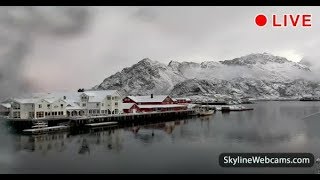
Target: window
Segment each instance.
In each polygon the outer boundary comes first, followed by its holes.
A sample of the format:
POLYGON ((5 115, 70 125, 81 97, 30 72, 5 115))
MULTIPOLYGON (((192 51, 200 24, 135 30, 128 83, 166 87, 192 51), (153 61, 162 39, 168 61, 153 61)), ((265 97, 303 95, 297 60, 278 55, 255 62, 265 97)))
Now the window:
POLYGON ((13 118, 20 118, 20 112, 19 111, 17 112, 13 112, 13 118))
POLYGON ((120 99, 118 95, 117 97, 116 95, 115 100, 119 100, 120 99))
POLYGON ((119 112, 119 110, 117 109, 115 109, 115 114, 118 114, 119 112))
POLYGON ((29 112, 29 118, 34 118, 34 113, 33 112, 29 112))
POLYGON ((49 115, 47 114, 49 113, 45 112, 45 116, 49 115))
POLYGON ((104 110, 101 110, 101 114, 104 114, 104 110))
POLYGON ((89 110, 90 115, 92 112, 92 110, 89 110))
POLYGON ((36 112, 36 117, 39 118, 43 118, 44 116, 44 112, 36 112))
POLYGON ((57 112, 54 112, 54 115, 57 115, 57 112))
POLYGON ((20 104, 16 104, 16 103, 12 105, 13 109, 20 109, 20 104))
POLYGON ((111 96, 107 96, 107 100, 111 100, 111 96))
POLYGON ((112 97, 112 100, 114 100, 114 97, 112 97))
POLYGON ((47 104, 47 108, 50 108, 50 104, 47 104))
POLYGON ((82 106, 85 107, 86 105, 87 104, 83 103, 82 106))
POLYGON ((63 106, 65 105, 61 104, 61 108, 65 107, 63 106))
POLYGON ((104 106, 104 103, 102 103, 101 106, 104 106))
POLYGON ((118 102, 115 102, 115 106, 118 106, 118 102))
POLYGON ((39 103, 38 108, 42 108, 42 105, 40 104, 39 103))
POLYGON ((99 107, 99 103, 97 103, 96 106, 99 107))

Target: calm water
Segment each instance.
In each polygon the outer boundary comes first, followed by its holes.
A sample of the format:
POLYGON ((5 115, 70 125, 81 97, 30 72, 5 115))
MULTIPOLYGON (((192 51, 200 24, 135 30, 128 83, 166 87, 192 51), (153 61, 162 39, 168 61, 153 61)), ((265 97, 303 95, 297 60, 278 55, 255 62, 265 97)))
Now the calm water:
POLYGON ((102 131, 73 135, 66 132, 48 135, 35 136, 13 135, 3 122, 0 127, 0 173, 317 173, 317 166, 310 168, 223 168, 219 166, 218 161, 219 154, 223 152, 309 152, 314 154, 316 158, 320 155, 320 117, 315 116, 304 119, 303 118, 309 115, 320 111, 320 102, 259 102, 247 107, 254 107, 255 111, 233 112, 226 114, 217 111, 213 116, 200 118, 192 118, 143 126, 138 126, 118 129, 114 128, 102 131))

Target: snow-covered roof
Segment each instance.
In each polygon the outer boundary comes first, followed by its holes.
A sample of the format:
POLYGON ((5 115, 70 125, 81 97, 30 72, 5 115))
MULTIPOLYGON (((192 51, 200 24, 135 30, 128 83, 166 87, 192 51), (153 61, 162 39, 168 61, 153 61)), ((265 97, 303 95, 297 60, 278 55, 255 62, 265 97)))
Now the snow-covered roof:
POLYGON ((177 100, 182 100, 191 101, 191 99, 189 98, 174 98, 177 100))
POLYGON ((36 98, 13 98, 13 101, 17 102, 21 104, 31 104, 39 102, 40 99, 36 98))
POLYGON ((139 108, 168 108, 183 107, 187 107, 187 105, 173 104, 162 104, 158 105, 138 105, 139 108))
POLYGON ((63 92, 43 93, 34 93, 17 98, 13 98, 12 100, 22 104, 29 103, 36 103, 41 100, 44 100, 50 103, 52 103, 58 100, 62 100, 70 104, 70 103, 79 102, 81 101, 81 94, 85 94, 90 97, 89 98, 89 102, 99 102, 103 101, 104 98, 109 95, 114 95, 118 92, 115 90, 103 90, 99 91, 95 91, 75 92, 67 92, 61 91, 63 92))
POLYGON ((75 110, 84 109, 84 107, 81 107, 78 103, 74 102, 67 102, 66 110, 75 110))
POLYGON ((11 108, 11 104, 9 103, 4 103, 0 104, 0 105, 6 108, 11 108))
POLYGON ((136 103, 123 103, 122 106, 123 109, 129 109, 136 103))
POLYGON ((36 93, 32 94, 32 97, 38 98, 51 99, 51 98, 56 100, 59 99, 63 99, 64 101, 64 97, 66 98, 65 101, 79 102, 80 100, 80 94, 81 96, 82 92, 54 92, 52 93, 36 93))
POLYGON ((137 103, 154 102, 163 102, 165 99, 166 97, 167 99, 168 95, 153 95, 153 97, 152 99, 150 94, 149 96, 128 96, 128 98, 129 98, 135 102, 137 103))
POLYGON ((45 98, 44 100, 50 103, 53 103, 57 101, 61 100, 65 102, 67 101, 62 99, 64 98, 58 97, 53 97, 51 98, 45 98))
POLYGON ((102 91, 87 91, 82 93, 85 94, 88 96, 89 96, 89 102, 100 102, 104 100, 107 96, 109 96, 113 95, 117 93, 117 90, 106 90, 102 91))

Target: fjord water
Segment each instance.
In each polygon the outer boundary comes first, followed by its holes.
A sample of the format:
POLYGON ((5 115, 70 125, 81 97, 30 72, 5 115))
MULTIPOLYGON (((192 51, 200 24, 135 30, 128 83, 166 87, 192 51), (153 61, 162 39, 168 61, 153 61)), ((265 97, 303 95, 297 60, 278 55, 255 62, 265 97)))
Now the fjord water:
POLYGON ((36 136, 30 136, 14 134, 4 122, 1 123, 0 140, 0 173, 317 173, 317 164, 310 168, 223 168, 219 166, 218 161, 220 153, 229 152, 309 152, 314 154, 315 158, 320 157, 320 116, 316 115, 303 119, 307 116, 320 111, 320 102, 280 101, 265 101, 245 106, 254 107, 253 111, 234 112, 226 113, 216 112, 213 116, 203 117, 194 117, 161 123, 120 128, 111 128, 100 131, 77 134, 71 134, 67 132, 36 136))

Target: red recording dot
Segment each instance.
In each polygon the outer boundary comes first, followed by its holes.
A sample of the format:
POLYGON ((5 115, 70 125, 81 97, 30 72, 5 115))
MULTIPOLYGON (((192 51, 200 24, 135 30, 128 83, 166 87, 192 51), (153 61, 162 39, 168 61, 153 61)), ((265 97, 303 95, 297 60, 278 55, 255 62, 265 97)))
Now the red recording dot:
POLYGON ((265 15, 259 14, 261 15, 256 16, 255 21, 258 26, 263 26, 267 23, 267 19, 265 15))

